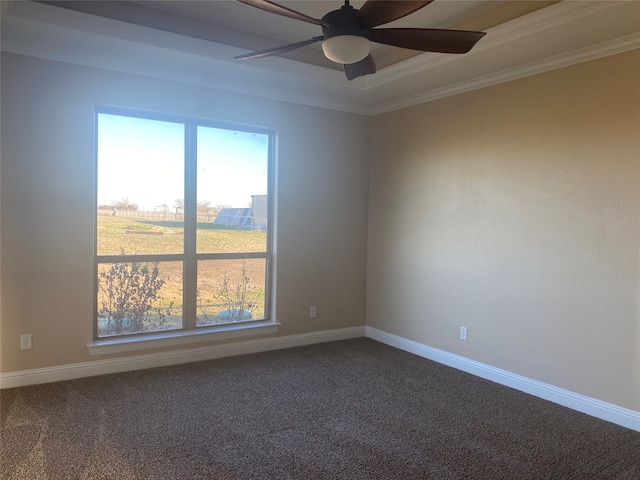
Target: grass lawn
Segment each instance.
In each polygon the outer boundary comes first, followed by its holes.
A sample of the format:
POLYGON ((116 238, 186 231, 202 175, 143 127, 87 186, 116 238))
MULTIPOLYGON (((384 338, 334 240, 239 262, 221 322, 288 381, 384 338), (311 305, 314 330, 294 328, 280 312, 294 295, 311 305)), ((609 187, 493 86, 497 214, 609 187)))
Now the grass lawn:
MULTIPOLYGON (((200 323, 204 323, 205 316, 211 322, 221 311, 240 306, 252 312, 254 318, 262 318, 264 311, 265 273, 266 263, 264 259, 248 259, 244 260, 216 260, 200 261, 198 265, 198 284, 197 313, 200 323)), ((118 217, 98 216, 98 255, 115 255, 114 262, 122 251, 128 254, 179 254, 183 252, 183 227, 175 222, 155 222, 118 217)), ((196 231, 197 253, 265 252, 266 247, 266 233, 262 231, 211 228, 211 225, 204 225, 196 231)), ((166 309, 173 302, 171 314, 166 316, 164 324, 158 325, 158 314, 149 315, 149 320, 144 323, 147 330, 159 330, 171 328, 179 328, 182 316, 182 262, 159 262, 159 275, 165 282, 159 293, 159 299, 154 303, 154 307, 166 309)), ((112 264, 100 264, 99 272, 109 271, 112 264)), ((104 291, 99 291, 98 298, 99 307, 106 298, 104 291)), ((99 326, 105 321, 100 319, 99 326)))
MULTIPOLYGON (((119 217, 98 216, 98 255, 120 255, 122 247, 127 254, 179 254, 183 252, 183 228, 174 222, 156 222, 119 217)), ((264 252, 266 248, 266 233, 262 231, 216 228, 198 228, 196 234, 197 249, 198 253, 264 252)))

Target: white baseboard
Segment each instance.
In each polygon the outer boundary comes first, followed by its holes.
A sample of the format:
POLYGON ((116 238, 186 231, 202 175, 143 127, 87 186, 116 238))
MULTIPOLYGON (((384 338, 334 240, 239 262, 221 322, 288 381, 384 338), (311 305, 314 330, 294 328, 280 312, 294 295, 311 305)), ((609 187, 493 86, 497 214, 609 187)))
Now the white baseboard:
POLYGON ((98 375, 144 369, 281 349, 360 337, 364 336, 391 346, 541 398, 613 423, 635 430, 640 432, 640 412, 621 407, 525 377, 406 339, 374 328, 362 326, 253 340, 166 352, 125 357, 107 360, 101 360, 0 374, 0 388, 8 388, 67 380, 98 375))
POLYGON ((365 337, 365 327, 355 327, 321 331, 309 333, 267 338, 166 352, 124 357, 115 359, 94 361, 43 368, 4 373, 0 374, 0 388, 8 388, 67 380, 85 377, 186 363, 287 348, 361 337, 365 337))
POLYGON ((366 327, 366 337, 394 347, 497 383, 538 397, 589 415, 629 428, 636 431, 640 431, 640 412, 632 410, 579 394, 500 369, 431 347, 370 327, 366 327))

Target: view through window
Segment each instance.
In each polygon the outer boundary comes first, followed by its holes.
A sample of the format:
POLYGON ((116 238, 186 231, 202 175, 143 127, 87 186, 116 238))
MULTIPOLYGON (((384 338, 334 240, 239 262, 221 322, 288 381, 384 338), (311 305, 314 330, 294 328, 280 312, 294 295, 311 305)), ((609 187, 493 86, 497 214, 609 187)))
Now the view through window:
POLYGON ((146 115, 106 108, 97 111, 97 158, 95 279, 96 305, 95 337, 106 337, 181 329, 185 330, 203 328, 224 324, 267 319, 269 310, 272 217, 271 213, 272 135, 269 131, 158 115, 146 115))

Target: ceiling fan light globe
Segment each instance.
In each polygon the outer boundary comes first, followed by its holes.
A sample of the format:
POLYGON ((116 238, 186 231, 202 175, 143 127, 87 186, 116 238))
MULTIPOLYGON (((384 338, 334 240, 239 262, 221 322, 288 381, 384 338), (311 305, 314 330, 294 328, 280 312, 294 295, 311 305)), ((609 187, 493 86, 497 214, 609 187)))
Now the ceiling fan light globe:
POLYGON ((371 45, 368 39, 364 37, 355 35, 340 35, 326 39, 322 45, 323 52, 328 59, 337 63, 344 64, 350 64, 358 62, 369 56, 371 45))

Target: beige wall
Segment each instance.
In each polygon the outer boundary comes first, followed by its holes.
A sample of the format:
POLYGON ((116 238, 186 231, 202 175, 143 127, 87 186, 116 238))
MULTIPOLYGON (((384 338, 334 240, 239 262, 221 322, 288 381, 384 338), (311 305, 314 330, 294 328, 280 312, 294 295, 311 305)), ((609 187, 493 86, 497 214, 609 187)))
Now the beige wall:
POLYGON ((2 55, 1 284, 1 372, 7 372, 95 360, 86 350, 92 334, 93 108, 98 103, 254 124, 278 130, 278 222, 277 320, 283 323, 278 336, 365 324, 365 277, 367 325, 461 356, 635 410, 640 410, 640 227, 640 53, 634 51, 367 119, 359 116, 9 54, 2 55), (33 333, 33 350, 19 350, 19 335, 33 333), (469 327, 469 341, 458 340, 460 325, 469 327), (308 319, 308 306, 318 305, 318 319, 308 319))
POLYGON ((2 57, 1 284, 2 288, 1 371, 8 372, 95 360, 85 347, 92 339, 93 134, 94 108, 97 103, 251 124, 276 129, 278 138, 277 259, 276 320, 282 323, 278 335, 284 335, 365 325, 366 239, 370 118, 252 97, 4 53, 2 57), (19 338, 24 332, 33 334, 33 350, 19 350, 19 338), (317 319, 309 319, 309 305, 318 307, 317 319))
POLYGON ((373 119, 368 251, 367 325, 461 356, 624 407, 640 411, 640 320, 639 316, 640 258, 640 50, 630 52, 378 116, 373 119), (468 341, 459 340, 459 326, 468 326, 468 341))

